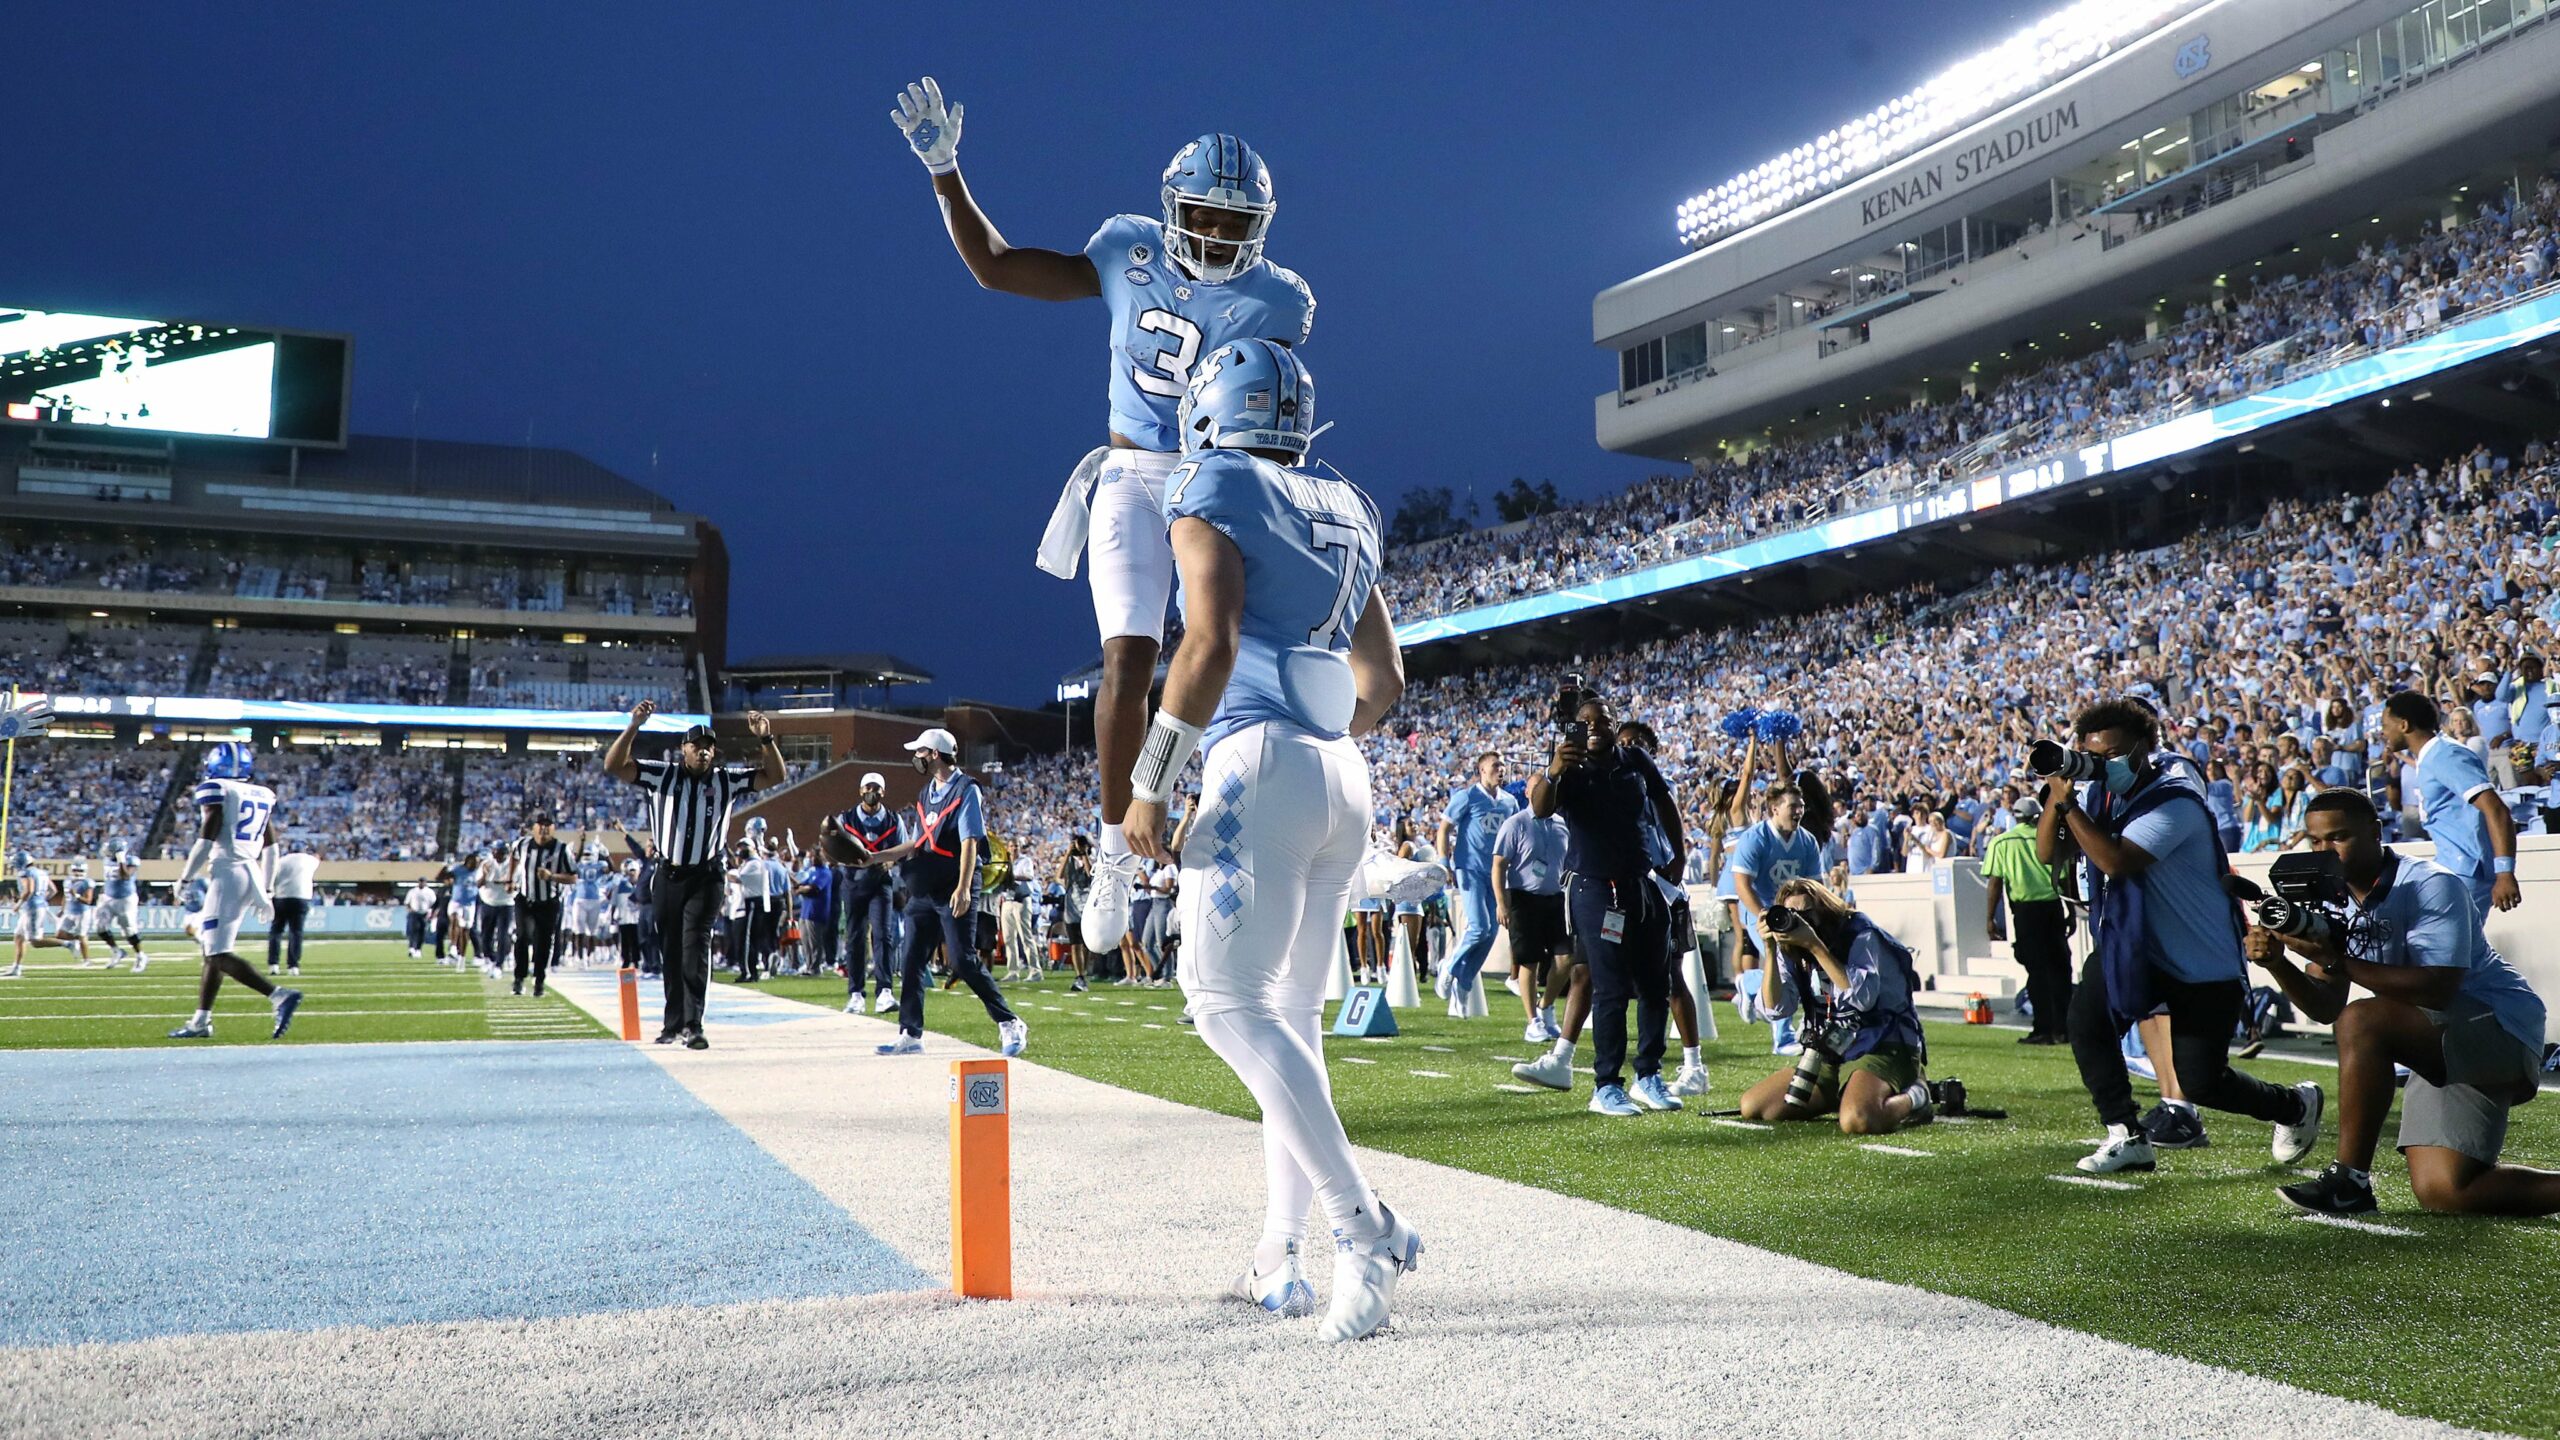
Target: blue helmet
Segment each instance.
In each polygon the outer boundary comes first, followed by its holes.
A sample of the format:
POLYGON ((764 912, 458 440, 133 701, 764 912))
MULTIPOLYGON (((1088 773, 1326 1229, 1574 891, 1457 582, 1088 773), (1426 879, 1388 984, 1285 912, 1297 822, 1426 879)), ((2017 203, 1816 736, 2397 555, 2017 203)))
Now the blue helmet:
POLYGON ((249 779, 254 772, 254 747, 246 742, 226 741, 213 744, 205 753, 204 776, 208 779, 249 779))
POLYGON ((1213 448, 1269 448, 1304 459, 1315 433, 1313 380, 1291 348, 1273 340, 1258 338, 1227 343, 1214 351, 1198 369, 1176 411, 1182 453, 1186 455, 1213 448))
POLYGON ((1200 281, 1214 283, 1229 281, 1259 262, 1276 204, 1267 168, 1252 148, 1236 136, 1212 133, 1200 136, 1177 153, 1164 172, 1162 189, 1163 227, 1169 252, 1200 281), (1200 234, 1186 225, 1186 209, 1223 209, 1248 215, 1246 235, 1241 241, 1200 234), (1230 249, 1232 257, 1219 265, 1205 259, 1212 246, 1230 249))

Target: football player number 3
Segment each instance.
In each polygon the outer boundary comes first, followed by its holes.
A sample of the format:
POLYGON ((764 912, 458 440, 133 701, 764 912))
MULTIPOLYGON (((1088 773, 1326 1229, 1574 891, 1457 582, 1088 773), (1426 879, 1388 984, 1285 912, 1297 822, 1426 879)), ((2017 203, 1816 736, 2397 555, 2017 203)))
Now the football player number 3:
POLYGON ((1197 358, 1203 334, 1197 325, 1179 314, 1161 309, 1148 309, 1137 318, 1136 328, 1168 337, 1168 343, 1159 346, 1152 365, 1132 364, 1133 380, 1143 392, 1164 397, 1181 397, 1186 393, 1191 377, 1191 367, 1197 358))

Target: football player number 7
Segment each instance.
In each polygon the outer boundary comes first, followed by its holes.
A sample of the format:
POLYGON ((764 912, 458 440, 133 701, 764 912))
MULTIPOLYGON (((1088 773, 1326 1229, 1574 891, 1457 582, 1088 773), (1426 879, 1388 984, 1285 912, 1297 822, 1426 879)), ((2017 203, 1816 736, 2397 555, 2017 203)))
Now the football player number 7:
POLYGON ((1311 545, 1316 552, 1339 551, 1337 589, 1331 611, 1324 623, 1310 631, 1308 644, 1328 649, 1353 622, 1354 587, 1362 532, 1356 526, 1315 519, 1311 524, 1311 545))
POLYGON ((1170 346, 1160 346, 1151 366, 1132 363, 1132 379, 1146 393, 1167 397, 1182 397, 1186 392, 1191 379, 1190 370, 1197 357, 1203 334, 1197 325, 1179 314, 1161 309, 1147 309, 1137 319, 1135 328, 1171 338, 1170 346))

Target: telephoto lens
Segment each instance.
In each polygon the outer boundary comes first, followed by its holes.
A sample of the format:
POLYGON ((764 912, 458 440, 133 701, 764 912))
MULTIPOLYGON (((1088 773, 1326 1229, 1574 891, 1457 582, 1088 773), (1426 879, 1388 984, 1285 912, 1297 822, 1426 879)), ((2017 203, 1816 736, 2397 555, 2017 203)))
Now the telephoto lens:
POLYGON ((2261 926, 2280 935, 2314 944, 2321 944, 2329 939, 2333 929, 2328 918, 2315 906, 2296 902, 2279 895, 2266 897, 2257 905, 2257 917, 2261 926))
POLYGON ((2062 776, 2075 782, 2096 780, 2102 771, 2103 763, 2096 757, 2053 741, 2036 741, 2030 748, 2027 768, 2031 774, 2040 777, 2062 776))
POLYGON ((1819 1090, 1826 1057, 1808 1045, 1798 1059, 1789 1079, 1785 1097, 1788 1105, 1801 1111, 1812 1111, 1820 1108, 1819 1090))

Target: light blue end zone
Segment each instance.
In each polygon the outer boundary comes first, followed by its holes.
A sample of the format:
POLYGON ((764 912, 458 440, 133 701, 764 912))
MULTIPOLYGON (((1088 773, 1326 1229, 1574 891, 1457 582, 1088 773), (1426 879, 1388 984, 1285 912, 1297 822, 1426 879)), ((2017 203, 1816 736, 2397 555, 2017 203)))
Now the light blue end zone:
POLYGON ((560 1316, 656 1307, 867 1294, 924 1288, 934 1281, 633 1049, 622 1044, 542 1042, 0 1053, 0 1127, 8 1157, 0 1194, 0 1345, 119 1341, 174 1334, 560 1316))

